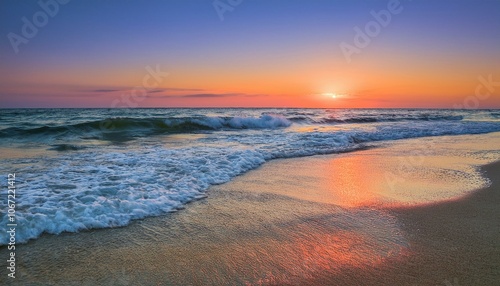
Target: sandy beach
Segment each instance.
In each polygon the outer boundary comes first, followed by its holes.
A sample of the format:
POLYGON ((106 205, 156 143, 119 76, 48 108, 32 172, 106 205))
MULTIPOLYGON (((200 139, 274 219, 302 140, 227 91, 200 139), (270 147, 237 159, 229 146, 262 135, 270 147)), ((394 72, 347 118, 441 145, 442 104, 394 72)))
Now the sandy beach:
MULTIPOLYGON (((500 224, 498 223, 500 195, 500 161, 484 167, 483 169, 492 182, 491 186, 477 191, 463 198, 452 201, 411 208, 399 208, 389 210, 400 220, 402 228, 408 236, 410 243, 410 254, 403 259, 394 259, 367 271, 357 269, 348 271, 353 283, 359 285, 444 285, 448 286, 469 285, 497 285, 500 278, 500 224)), ((337 277, 333 276, 316 280, 308 281, 312 285, 319 285, 323 283, 337 285, 337 277)))
MULTIPOLYGON (((470 169, 468 163, 449 155, 461 152, 450 151, 445 160, 433 153, 419 153, 422 159, 413 165, 413 172, 400 173, 401 151, 418 145, 422 141, 407 140, 384 147, 334 155, 275 160, 228 183, 212 187, 207 198, 191 203, 183 210, 163 216, 136 221, 127 227, 43 236, 17 248, 18 268, 16 280, 6 280, 3 274, 0 279, 9 285, 452 285, 494 285, 500 279, 500 227, 498 223, 500 195, 500 161, 478 169, 470 169), (491 179, 491 185, 475 191, 466 188, 474 186, 475 177, 483 175, 491 179), (439 195, 439 203, 429 203, 437 196, 425 193, 426 186, 446 188, 446 196, 439 195), (399 176, 397 188, 388 187, 387 173, 399 176), (401 195, 402 185, 414 195, 401 195), (437 171, 443 169, 452 171, 445 174, 437 171)), ((472 145, 497 144, 498 134, 431 139, 450 150, 473 149, 472 145)), ((7 257, 6 247, 1 247, 0 256, 7 257)), ((483 162, 477 158, 469 158, 471 164, 483 162)))

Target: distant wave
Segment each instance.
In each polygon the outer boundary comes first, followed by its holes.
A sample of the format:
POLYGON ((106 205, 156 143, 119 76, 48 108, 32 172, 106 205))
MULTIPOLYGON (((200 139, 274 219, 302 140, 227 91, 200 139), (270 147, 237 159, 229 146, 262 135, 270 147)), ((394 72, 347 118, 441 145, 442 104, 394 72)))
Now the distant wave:
POLYGON ((436 115, 424 114, 412 115, 390 114, 381 115, 365 116, 342 118, 332 116, 321 118, 313 118, 306 116, 301 115, 292 117, 289 119, 294 122, 308 122, 318 124, 336 124, 359 123, 389 122, 416 121, 459 121, 464 119, 464 117, 460 115, 436 115))

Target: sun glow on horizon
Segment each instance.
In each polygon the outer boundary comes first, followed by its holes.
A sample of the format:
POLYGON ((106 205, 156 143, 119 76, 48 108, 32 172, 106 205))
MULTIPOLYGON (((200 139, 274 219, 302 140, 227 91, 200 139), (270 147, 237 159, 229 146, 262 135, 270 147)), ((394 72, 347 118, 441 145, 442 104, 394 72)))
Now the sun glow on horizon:
POLYGON ((322 93, 323 96, 333 99, 337 99, 338 98, 343 96, 340 94, 335 93, 331 92, 326 92, 328 93, 322 93))

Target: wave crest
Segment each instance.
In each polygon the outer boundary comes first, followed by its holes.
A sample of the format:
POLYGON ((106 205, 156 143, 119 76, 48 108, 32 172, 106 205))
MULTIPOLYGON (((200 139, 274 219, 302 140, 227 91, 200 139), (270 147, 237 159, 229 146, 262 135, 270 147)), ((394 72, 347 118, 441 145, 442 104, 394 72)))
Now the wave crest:
POLYGON ((0 131, 0 138, 16 136, 22 137, 39 136, 62 136, 80 134, 85 134, 86 138, 102 139, 107 140, 129 140, 135 137, 174 133, 184 133, 207 130, 244 129, 273 129, 289 127, 292 123, 284 117, 279 115, 270 115, 266 114, 259 117, 194 117, 150 118, 112 118, 69 125, 49 126, 45 126, 27 129, 15 127, 7 128, 0 131))

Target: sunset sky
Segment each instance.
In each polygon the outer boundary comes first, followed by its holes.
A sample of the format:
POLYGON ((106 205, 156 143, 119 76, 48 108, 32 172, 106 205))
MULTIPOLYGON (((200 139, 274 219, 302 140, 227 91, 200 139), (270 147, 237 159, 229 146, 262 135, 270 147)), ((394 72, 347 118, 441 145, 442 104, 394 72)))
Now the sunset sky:
POLYGON ((475 108, 500 108, 500 1, 425 0, 307 1, 234 0, 108 1, 50 0, 33 1, 1 0, 0 5, 0 107, 326 107, 353 108, 414 107, 449 108, 460 106, 475 108), (357 49, 347 57, 345 46, 357 49), (369 41, 356 45, 363 38, 369 41))

